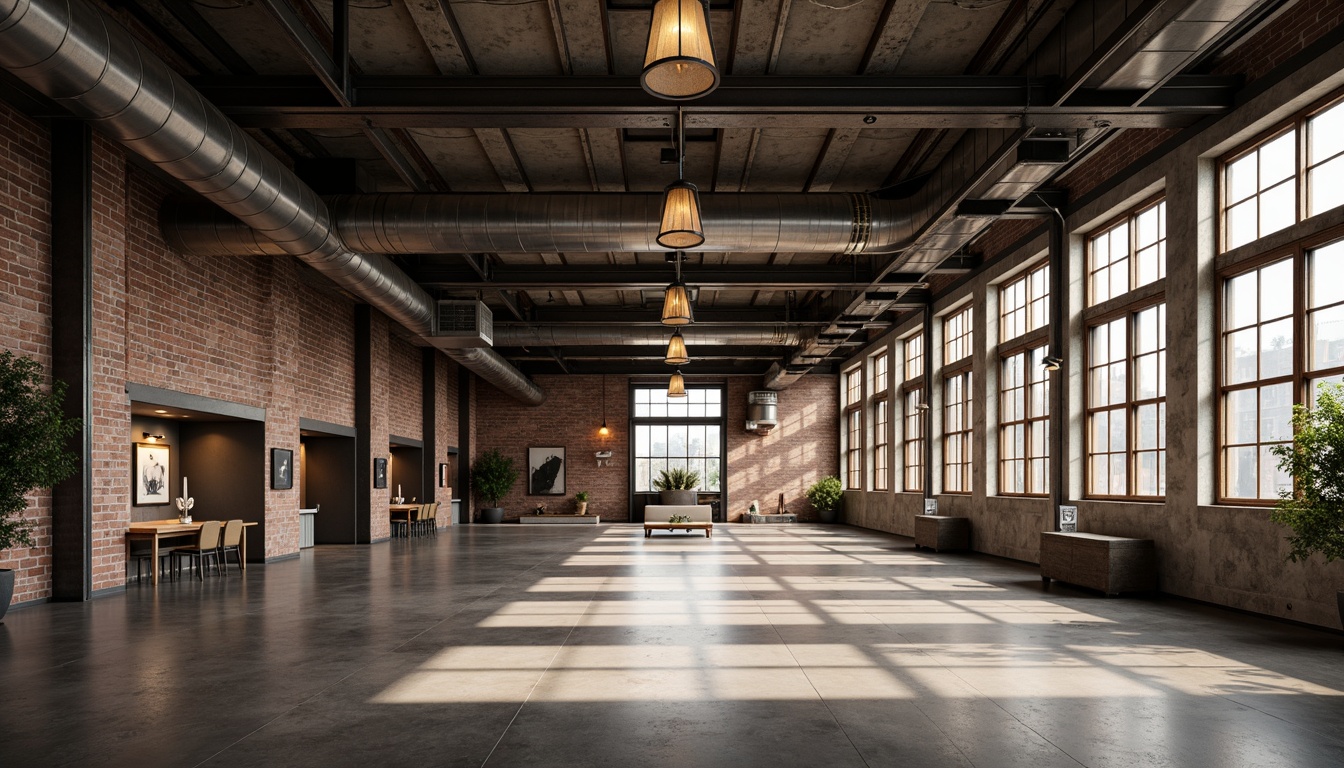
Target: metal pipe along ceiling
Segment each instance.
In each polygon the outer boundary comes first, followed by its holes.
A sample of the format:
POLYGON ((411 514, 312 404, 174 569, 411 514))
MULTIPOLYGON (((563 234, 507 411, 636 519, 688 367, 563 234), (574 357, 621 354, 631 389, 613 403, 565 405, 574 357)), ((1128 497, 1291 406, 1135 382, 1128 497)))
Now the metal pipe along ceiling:
MULTIPOLYGON (((670 329, 620 326, 556 326, 534 327, 511 325, 496 325, 494 329, 494 343, 498 346, 510 347, 615 346, 666 346, 670 334, 670 329)), ((798 346, 805 340, 798 330, 781 325, 773 328, 717 328, 689 326, 681 328, 687 346, 728 346, 735 345, 758 346, 798 346)))
MULTIPOLYGON (((341 196, 328 199, 340 236, 353 248, 367 254, 440 254, 486 252, 665 252, 655 241, 659 226, 661 195, 655 194, 380 194, 341 196)), ((705 245, 685 250, 696 252, 889 253, 901 250, 915 239, 915 211, 922 200, 878 200, 865 195, 828 193, 776 194, 701 194, 703 228, 709 236, 705 245)), ((187 254, 216 255, 275 253, 275 247, 234 220, 187 201, 169 201, 161 212, 162 229, 169 243, 187 254)))
MULTIPOLYGON (((417 334, 428 335, 432 329, 435 308, 429 295, 385 256, 357 253, 347 248, 333 228, 328 208, 315 192, 233 123, 161 60, 100 11, 82 0, 0 0, 0 64, 33 88, 58 102, 264 236, 283 252, 294 255, 417 334)), ((460 355, 447 353, 469 368, 479 366, 481 377, 524 402, 537 405, 545 398, 540 389, 495 353, 460 355)))

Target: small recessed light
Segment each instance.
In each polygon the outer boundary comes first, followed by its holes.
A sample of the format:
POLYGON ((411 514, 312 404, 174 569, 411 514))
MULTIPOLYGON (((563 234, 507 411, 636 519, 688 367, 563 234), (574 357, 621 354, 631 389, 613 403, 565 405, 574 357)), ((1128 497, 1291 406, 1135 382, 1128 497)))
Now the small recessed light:
POLYGON ((157 414, 165 414, 169 413, 167 411, 162 409, 160 409, 153 411, 157 414))

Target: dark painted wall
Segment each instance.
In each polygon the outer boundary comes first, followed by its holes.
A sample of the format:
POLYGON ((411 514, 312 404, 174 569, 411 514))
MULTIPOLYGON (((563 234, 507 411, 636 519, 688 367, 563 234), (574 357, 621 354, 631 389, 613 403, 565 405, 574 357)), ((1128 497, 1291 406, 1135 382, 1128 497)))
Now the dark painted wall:
POLYGON ((299 468, 304 481, 304 507, 309 508, 322 505, 315 519, 315 544, 352 544, 358 542, 357 532, 358 524, 355 499, 357 494, 356 459, 356 439, 343 437, 303 437, 303 465, 299 468))
POLYGON ((240 519, 259 524, 246 530, 249 561, 265 561, 265 493, 269 483, 266 473, 264 423, 240 422, 184 423, 179 425, 181 450, 178 460, 181 474, 190 478, 190 492, 197 502, 192 514, 195 519, 210 520, 240 519))
POLYGON ((423 449, 410 447, 392 447, 390 451, 388 493, 389 498, 397 495, 397 486, 401 485, 402 494, 408 503, 413 499, 423 503, 425 496, 423 472, 423 449))
MULTIPOLYGON (((156 443, 169 447, 169 462, 168 471, 170 500, 180 497, 182 472, 180 463, 182 448, 177 421, 166 419, 132 415, 131 420, 131 461, 132 475, 126 479, 131 492, 130 500, 134 501, 135 466, 134 461, 134 443, 149 442, 142 436, 146 433, 157 435, 164 435, 165 439, 156 443)), ((179 514, 172 502, 162 505, 131 507, 131 521, 136 522, 176 518, 179 514)))

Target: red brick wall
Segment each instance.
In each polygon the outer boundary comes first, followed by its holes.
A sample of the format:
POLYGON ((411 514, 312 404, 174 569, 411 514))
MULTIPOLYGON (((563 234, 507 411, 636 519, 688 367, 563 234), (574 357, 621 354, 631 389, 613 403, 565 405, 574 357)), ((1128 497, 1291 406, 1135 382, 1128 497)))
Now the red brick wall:
POLYGON ((1269 26, 1235 48, 1221 61, 1216 64, 1213 70, 1215 74, 1244 74, 1248 82, 1262 77, 1275 67, 1344 22, 1344 4, 1337 0, 1300 0, 1277 17, 1269 26))
POLYGON ((415 439, 422 439, 423 429, 422 413, 423 377, 422 349, 394 336, 389 340, 388 375, 389 398, 388 403, 389 433, 415 439))
MULTIPOLYGON (((603 420, 600 376, 538 376, 535 381, 548 392, 547 402, 539 408, 522 408, 488 384, 479 385, 479 440, 475 455, 497 447, 523 471, 528 446, 565 446, 567 473, 565 498, 527 496, 525 476, 502 503, 508 519, 530 512, 540 502, 550 511, 570 511, 574 492, 585 489, 591 493, 589 512, 613 521, 629 520, 628 378, 609 376, 606 380, 606 420, 613 434, 604 441, 596 433, 603 420), (597 450, 612 450, 611 463, 599 468, 593 455, 597 450)), ((784 493, 789 511, 811 514, 802 492, 824 474, 835 474, 838 462, 838 434, 837 377, 809 376, 781 393, 781 424, 771 435, 763 437, 744 432, 747 392, 763 386, 760 377, 729 378, 727 422, 729 519, 737 519, 753 497, 772 510, 779 493, 784 493)))
POLYGON ((766 436, 745 432, 748 391, 762 388, 762 379, 754 377, 734 377, 729 380, 727 437, 728 441, 728 521, 739 520, 752 500, 758 500, 764 513, 776 511, 779 494, 783 493, 787 511, 800 514, 800 519, 815 520, 815 515, 804 495, 807 488, 822 476, 838 474, 839 409, 838 404, 838 377, 831 375, 808 375, 779 393, 779 425, 766 436))
MULTIPOLYGON (((46 160, 50 151, 47 131, 0 102, 0 349, 31 357, 49 371, 51 363, 50 289, 51 269, 50 232, 50 170, 46 160)), ((50 492, 43 490, 31 495, 26 516, 35 523, 34 547, 0 552, 0 567, 17 569, 14 601, 21 602, 45 596, 50 580, 50 492)))

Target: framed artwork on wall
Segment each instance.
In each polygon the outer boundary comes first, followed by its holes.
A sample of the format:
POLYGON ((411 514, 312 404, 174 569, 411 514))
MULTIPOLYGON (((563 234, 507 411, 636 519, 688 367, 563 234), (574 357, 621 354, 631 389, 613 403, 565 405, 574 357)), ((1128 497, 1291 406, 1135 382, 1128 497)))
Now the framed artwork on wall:
POLYGON ((387 458, 374 458, 373 486, 377 489, 382 489, 387 488, 387 458))
POLYGON ((170 446, 154 443, 135 443, 134 448, 133 485, 133 506, 166 505, 171 502, 169 486, 170 455, 170 446))
POLYGON ((529 447, 527 456, 528 462, 528 495, 565 495, 565 447, 529 447))
POLYGON ((446 463, 439 463, 439 474, 438 487, 442 488, 448 486, 448 469, 449 465, 446 463))
POLYGON ((271 448, 271 489, 286 490, 293 488, 293 451, 289 449, 271 448))

